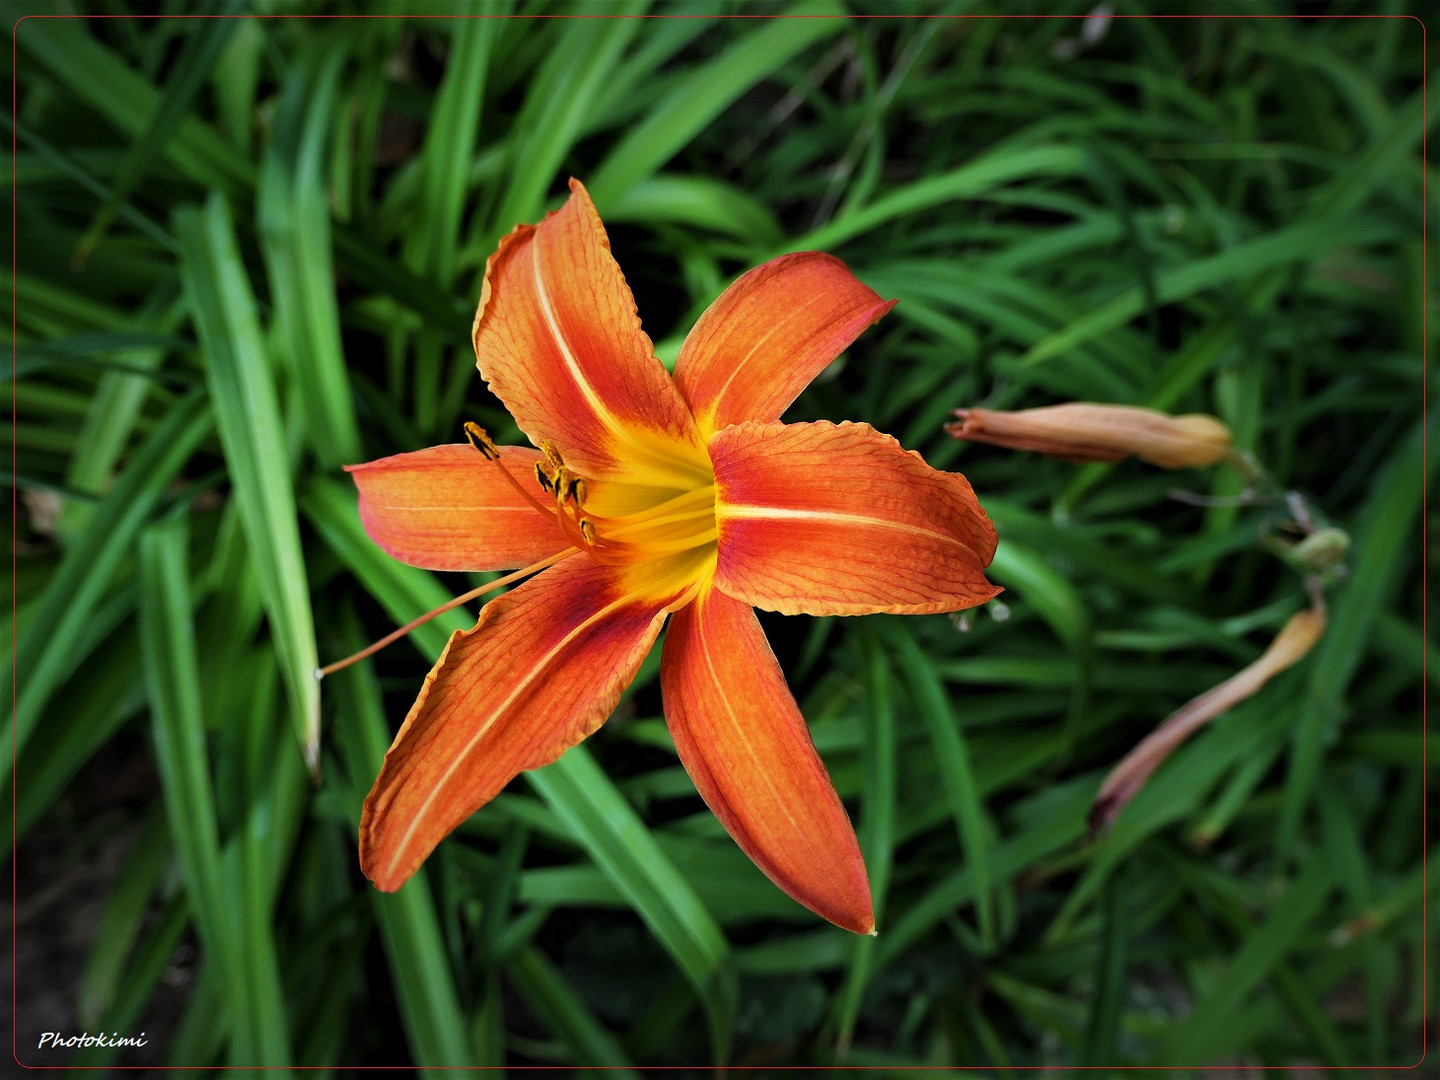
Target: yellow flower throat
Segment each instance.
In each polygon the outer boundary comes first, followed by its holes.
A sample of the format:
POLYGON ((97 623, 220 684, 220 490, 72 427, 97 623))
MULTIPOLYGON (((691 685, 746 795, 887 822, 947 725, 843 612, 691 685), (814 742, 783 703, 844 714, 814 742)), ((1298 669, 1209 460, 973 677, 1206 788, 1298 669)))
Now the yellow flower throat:
POLYGON ((548 507, 521 484, 499 460, 499 450, 482 427, 468 422, 464 428, 469 441, 486 459, 496 464, 511 484, 539 512, 555 519, 569 543, 602 564, 622 567, 630 589, 651 593, 682 593, 687 602, 713 574, 717 552, 716 485, 708 454, 702 449, 659 440, 654 446, 635 444, 623 477, 593 480, 574 474, 565 463, 557 447, 547 439, 541 444, 542 459, 535 464, 535 478, 541 489, 552 498, 548 507))

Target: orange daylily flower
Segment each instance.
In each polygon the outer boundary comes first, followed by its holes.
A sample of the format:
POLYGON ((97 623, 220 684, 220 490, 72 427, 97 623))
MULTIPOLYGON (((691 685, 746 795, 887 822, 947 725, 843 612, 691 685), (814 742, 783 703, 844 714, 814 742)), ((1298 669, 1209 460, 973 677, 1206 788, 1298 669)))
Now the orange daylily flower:
POLYGON ((997 537, 964 476, 938 471, 865 423, 779 423, 779 416, 810 380, 890 307, 834 257, 814 252, 782 256, 742 276, 702 316, 684 343, 672 378, 655 357, 596 210, 582 185, 572 180, 570 200, 537 226, 518 225, 490 258, 473 330, 479 371, 538 449, 496 446, 472 426, 473 446, 440 446, 353 467, 363 522, 375 542, 406 563, 442 570, 545 569, 486 605, 474 629, 453 634, 394 741, 364 806, 360 835, 361 868, 381 890, 394 890, 410 877, 440 840, 521 772, 549 763, 604 722, 670 616, 661 669, 664 712, 679 756, 703 798, 748 856, 785 892, 823 917, 858 934, 874 930, 868 880, 853 829, 752 609, 820 615, 947 612, 981 604, 1000 591, 984 579, 997 537))

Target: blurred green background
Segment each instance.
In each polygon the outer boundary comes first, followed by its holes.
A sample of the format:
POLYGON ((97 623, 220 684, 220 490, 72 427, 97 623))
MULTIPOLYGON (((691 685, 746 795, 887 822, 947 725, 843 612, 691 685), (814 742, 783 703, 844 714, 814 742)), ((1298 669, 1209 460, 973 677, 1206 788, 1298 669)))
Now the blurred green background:
MULTIPOLYGON (((129 18, 124 0, 46 9, 108 18, 26 18, 15 27, 15 366, 12 734, 19 751, 0 803, 15 818, 18 1052, 24 1064, 591 1065, 1035 1065, 1412 1065, 1421 1055, 1425 850, 1423 693, 1440 666, 1422 631, 1422 506, 1438 441, 1425 438, 1424 27, 1412 18, 1008 19, 972 3, 488 2, 468 21, 405 8, 223 0, 161 9, 259 18, 129 18), (358 872, 358 805, 445 635, 475 618, 458 610, 318 687, 309 673, 481 580, 396 565, 361 530, 343 464, 457 440, 465 418, 522 439, 475 373, 468 335, 484 261, 501 234, 557 205, 571 174, 589 185, 662 359, 733 276, 785 250, 827 249, 898 307, 802 396, 786 417, 866 420, 971 481, 1000 529, 1001 618, 980 610, 966 633, 944 617, 763 620, 865 847, 881 933, 862 940, 821 922, 771 886, 724 834, 677 763, 660 715, 657 649, 608 725, 555 765, 520 779, 458 832, 398 895, 377 894, 358 872), (1283 506, 1180 503, 1170 490, 1231 498, 1245 486, 1234 471, 1074 465, 950 440, 940 428, 954 406, 1023 407, 1072 399, 1217 413, 1272 475, 1354 539, 1347 576, 1330 590, 1330 628, 1312 656, 1182 747, 1103 839, 1088 837, 1084 817, 1103 774, 1165 715, 1250 662, 1305 599, 1301 578, 1264 545, 1282 534, 1283 506), (139 1050, 37 1051, 41 1031, 148 1033, 139 1050), (318 722, 318 788, 300 750, 318 722)), ((1332 4, 1326 14, 1401 13, 1398 2, 1332 4)), ((1255 0, 1251 14, 1293 15, 1285 3, 1255 0)), ((1092 5, 1056 0, 1050 13, 1084 15, 1092 5)))

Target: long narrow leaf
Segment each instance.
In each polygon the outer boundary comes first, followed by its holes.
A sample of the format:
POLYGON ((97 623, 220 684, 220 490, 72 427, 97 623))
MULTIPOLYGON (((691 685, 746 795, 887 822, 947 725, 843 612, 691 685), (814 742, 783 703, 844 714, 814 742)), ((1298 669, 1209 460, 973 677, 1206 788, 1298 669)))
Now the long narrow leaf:
POLYGON ((244 915, 234 904, 223 867, 201 710, 198 666, 194 651, 192 618, 187 583, 188 556, 183 518, 147 531, 140 544, 140 571, 142 584, 141 635, 143 657, 152 700, 156 751, 164 786, 170 830, 177 847, 198 928, 207 956, 219 971, 226 1004, 234 1023, 231 1062, 237 1065, 284 1065, 289 1063, 285 1029, 257 1023, 239 924, 244 915))
POLYGON ((982 937, 987 947, 994 947, 996 929, 990 863, 994 832, 976 784, 966 740, 962 733, 943 687, 934 669, 909 632, 895 626, 891 638, 932 744, 967 865, 973 877, 976 906, 982 937))
POLYGON ((822 17, 839 14, 832 2, 817 2, 795 6, 788 14, 807 17, 774 19, 748 32, 721 55, 697 68, 641 122, 632 126, 593 175, 587 187, 603 214, 611 198, 617 198, 635 183, 652 175, 749 87, 773 73, 802 50, 838 32, 843 24, 839 19, 822 17))
MULTIPOLYGON (((84 657, 78 644, 99 601, 130 554, 131 544, 171 481, 210 430, 211 420, 198 394, 179 404, 148 438, 106 497, 96 506, 84 532, 67 551, 28 624, 21 626, 16 648, 16 671, 20 676, 16 708, 5 737, 12 737, 18 752, 23 749, 49 696, 84 657)), ((8 775, 13 757, 1 754, 0 775, 8 775)))
MULTIPOLYGON (((425 873, 420 873, 393 895, 370 890, 370 898, 395 982, 402 1018, 417 1062, 436 1067, 469 1065, 473 1057, 464 1035, 465 1024, 434 901, 425 873)), ((336 744, 352 782, 348 806, 356 831, 350 837, 357 844, 361 795, 373 776, 378 775, 390 740, 375 678, 363 663, 325 682, 328 694, 333 688, 342 722, 336 731, 336 744)), ((358 644, 353 618, 342 622, 343 641, 358 644)))
POLYGON ((324 155, 336 105, 336 87, 342 55, 335 53, 315 72, 305 65, 293 71, 277 116, 275 136, 264 163, 257 197, 260 234, 275 310, 275 340, 292 376, 301 388, 307 435, 322 464, 331 469, 360 459, 360 442, 341 344, 324 155))
POLYGON ((319 687, 314 674, 318 666, 312 613, 284 435, 270 363, 266 354, 245 267, 241 261, 227 204, 215 193, 202 210, 186 209, 176 214, 176 231, 180 240, 186 292, 203 349, 217 427, 235 489, 290 698, 297 735, 312 774, 319 770, 319 687))
POLYGON ((675 868, 636 813, 601 770, 585 747, 578 745, 550 765, 525 776, 578 839, 592 859, 667 949, 700 995, 710 1018, 715 1061, 723 1061, 728 1053, 734 1009, 734 987, 727 940, 686 879, 675 868))

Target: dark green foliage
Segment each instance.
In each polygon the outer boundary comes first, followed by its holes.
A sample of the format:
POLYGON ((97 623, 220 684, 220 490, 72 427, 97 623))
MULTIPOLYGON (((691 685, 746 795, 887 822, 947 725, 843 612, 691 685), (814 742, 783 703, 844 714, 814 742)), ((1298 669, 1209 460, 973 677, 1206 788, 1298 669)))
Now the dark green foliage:
POLYGON ((606 14, 684 19, 542 19, 600 7, 496 0, 466 10, 510 19, 348 18, 368 5, 325 5, 322 19, 256 0, 240 20, 26 18, 17 25, 15 542, 14 795, 21 940, 88 942, 58 976, 21 957, 18 1046, 25 1064, 304 1064, 867 1065, 1411 1065, 1421 1054, 1425 841, 1422 697, 1438 656, 1421 632, 1422 509, 1437 445, 1426 435, 1423 26, 1411 18, 999 19, 962 2, 910 6, 943 19, 855 18, 841 0, 755 5, 614 0, 606 14), (970 479, 999 528, 1003 610, 975 612, 967 634, 942 617, 764 621, 865 847, 881 934, 857 940, 797 907, 755 870, 694 795, 660 720, 657 651, 602 732, 476 814, 398 895, 377 894, 355 866, 355 822, 391 737, 461 610, 319 687, 308 673, 479 582, 401 567, 367 540, 341 465, 451 440, 472 417, 505 443, 522 437, 476 376, 467 335, 485 259, 504 232, 558 204, 569 174, 589 184, 662 360, 729 279, 782 251, 824 248, 899 306, 800 398, 787 417, 866 420, 970 479), (1088 838, 1084 818, 1104 773, 1164 716, 1250 662, 1306 597, 1302 577, 1275 555, 1286 507, 1235 502, 1246 482, 1235 470, 1076 465, 950 440, 940 428, 955 406, 1018 408, 1075 399, 1218 414, 1274 480, 1352 538, 1347 575, 1329 587, 1330 627, 1311 656, 1182 746, 1102 839, 1088 838), (37 1051, 38 1034, 52 1025, 152 1034, 143 1050, 37 1051), (108 849, 89 922, 62 928, 59 898, 108 849), (48 980, 75 1013, 26 1013, 48 980), (319 786, 306 782, 304 744, 318 745, 319 786))

